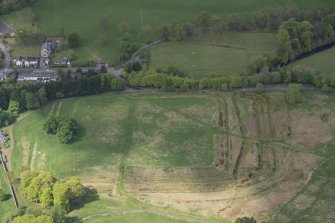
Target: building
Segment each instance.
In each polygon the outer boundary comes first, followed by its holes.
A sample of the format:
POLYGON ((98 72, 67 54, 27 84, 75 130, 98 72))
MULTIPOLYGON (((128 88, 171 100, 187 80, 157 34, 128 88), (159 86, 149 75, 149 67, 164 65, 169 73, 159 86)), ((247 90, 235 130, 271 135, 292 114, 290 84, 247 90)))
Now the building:
POLYGON ((42 58, 49 58, 52 53, 54 52, 57 47, 57 45, 55 41, 51 41, 53 42, 46 42, 42 45, 41 50, 41 54, 42 58))
POLYGON ((45 83, 51 81, 56 81, 57 79, 56 71, 54 70, 21 70, 23 71, 19 71, 18 79, 17 80, 18 82, 31 81, 40 82, 45 83))
POLYGON ((62 57, 64 58, 55 58, 53 61, 54 64, 57 65, 67 66, 70 65, 69 59, 66 57, 62 57))
POLYGON ((37 67, 38 65, 39 58, 33 57, 25 57, 27 58, 22 57, 18 57, 14 59, 13 60, 13 64, 18 67, 37 67))

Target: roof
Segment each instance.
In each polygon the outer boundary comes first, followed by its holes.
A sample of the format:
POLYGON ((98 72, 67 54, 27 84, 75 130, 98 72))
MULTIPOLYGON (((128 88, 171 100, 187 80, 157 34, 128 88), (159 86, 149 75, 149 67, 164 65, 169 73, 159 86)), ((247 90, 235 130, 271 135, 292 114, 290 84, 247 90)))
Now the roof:
POLYGON ((15 30, 7 24, 1 21, 0 22, 0 33, 6 34, 9 33, 16 31, 15 30))
POLYGON ((56 71, 52 70, 26 70, 19 72, 18 80, 24 80, 32 78, 35 79, 45 79, 56 80, 56 71))
POLYGON ((41 50, 46 50, 50 52, 54 51, 55 50, 57 46, 56 42, 52 41, 54 42, 46 42, 42 45, 41 50))
POLYGON ((66 64, 68 62, 68 58, 64 57, 65 58, 56 58, 54 59, 54 63, 66 64))

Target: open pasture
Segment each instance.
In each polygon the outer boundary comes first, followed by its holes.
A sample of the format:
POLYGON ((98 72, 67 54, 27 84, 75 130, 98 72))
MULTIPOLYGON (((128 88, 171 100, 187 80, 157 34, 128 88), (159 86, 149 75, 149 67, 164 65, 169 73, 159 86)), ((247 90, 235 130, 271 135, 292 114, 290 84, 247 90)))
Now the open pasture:
MULTIPOLYGON (((283 92, 264 95, 247 94, 243 96, 235 94, 175 94, 158 93, 154 94, 110 94, 55 101, 21 120, 14 128, 15 145, 12 163, 17 173, 22 168, 47 169, 61 176, 78 175, 82 178, 84 185, 95 187, 104 199, 117 198, 120 190, 140 200, 164 207, 173 207, 184 211, 207 216, 217 216, 227 219, 233 219, 247 212, 261 220, 269 220, 272 214, 280 211, 276 217, 283 219, 287 213, 284 204, 291 201, 300 189, 312 184, 324 166, 322 162, 333 162, 328 156, 331 152, 331 143, 334 138, 333 124, 335 117, 331 111, 335 108, 334 95, 306 94, 303 103, 292 106, 287 104, 283 92), (50 115, 59 116, 66 115, 78 120, 82 127, 80 137, 70 145, 61 145, 54 136, 45 134, 42 130, 43 121, 50 115)), ((113 221, 115 217, 103 216, 106 221, 113 221)), ((322 213, 331 218, 332 211, 322 213)), ((295 218, 304 219, 304 214, 295 218)), ((129 219, 135 216, 131 212, 129 219)), ((331 185, 333 180, 327 181, 331 185)))
POLYGON ((154 46, 151 50, 151 59, 150 68, 157 69, 167 70, 168 66, 172 65, 184 72, 185 72, 188 77, 198 79, 212 75, 228 75, 239 74, 247 71, 247 66, 253 63, 255 59, 267 53, 274 56, 277 47, 275 35, 270 33, 244 33, 228 32, 221 35, 209 34, 203 34, 198 37, 191 40, 187 40, 180 42, 167 42, 154 46))
POLYGON ((230 14, 239 13, 246 13, 260 10, 265 7, 271 7, 290 6, 305 9, 310 9, 316 7, 327 7, 334 4, 331 0, 312 1, 288 0, 283 1, 275 0, 262 0, 252 1, 239 0, 235 1, 223 0, 210 0, 206 1, 196 0, 186 0, 182 1, 174 0, 165 1, 147 0, 136 1, 126 0, 101 0, 98 2, 87 0, 60 0, 56 1, 50 0, 37 1, 33 6, 33 10, 38 19, 36 24, 40 31, 48 35, 57 36, 61 35, 63 29, 65 36, 73 31, 77 31, 83 39, 83 46, 76 50, 77 55, 81 61, 93 60, 97 58, 101 58, 108 63, 115 62, 121 54, 119 43, 120 34, 118 28, 120 22, 125 21, 130 24, 131 39, 139 45, 142 45, 148 41, 154 39, 154 31, 161 23, 178 21, 187 22, 195 21, 196 15, 202 11, 208 11, 223 18, 230 14), (98 22, 103 15, 109 23, 107 28, 101 29, 98 22), (103 40, 108 38, 108 42, 103 40))

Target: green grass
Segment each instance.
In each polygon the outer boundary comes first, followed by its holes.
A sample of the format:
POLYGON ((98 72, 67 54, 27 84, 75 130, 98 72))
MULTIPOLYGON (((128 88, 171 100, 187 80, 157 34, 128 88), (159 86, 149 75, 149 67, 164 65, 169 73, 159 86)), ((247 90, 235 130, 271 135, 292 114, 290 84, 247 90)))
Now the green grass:
POLYGON ((332 48, 316 54, 298 61, 289 65, 288 68, 293 68, 298 66, 303 67, 308 67, 313 68, 325 73, 330 74, 335 73, 335 63, 333 62, 335 55, 335 47, 332 47, 332 48))
POLYGON ((303 187, 280 211, 274 222, 283 222, 283 219, 288 219, 288 223, 301 222, 311 223, 316 222, 334 222, 335 220, 333 213, 335 207, 334 203, 335 195, 334 189, 335 185, 335 176, 333 168, 335 164, 335 142, 333 141, 325 144, 315 149, 315 152, 320 153, 324 158, 324 162, 315 170, 311 179, 308 184, 303 187))
POLYGON ((166 70, 169 65, 173 65, 179 69, 187 73, 189 77, 195 78, 199 78, 215 74, 225 75, 238 74, 246 71, 247 66, 253 62, 258 57, 268 52, 272 55, 275 53, 277 47, 274 34, 266 33, 233 33, 225 33, 219 36, 212 34, 203 35, 196 39, 180 42, 169 42, 154 46, 151 51, 151 68, 155 69, 159 68, 166 70))
MULTIPOLYGON (((190 214, 184 214, 179 212, 175 210, 171 210, 167 208, 161 209, 149 209, 153 208, 142 203, 127 200, 123 200, 101 199, 86 204, 81 208, 70 213, 68 217, 78 217, 82 219, 87 219, 83 222, 94 223, 146 223, 151 222, 174 223, 183 223, 190 222, 189 220, 197 217, 190 214)), ((229 221, 211 219, 211 222, 222 222, 229 223, 229 221)), ((203 218, 203 223, 205 220, 203 218)))
POLYGON ((209 96, 193 95, 179 95, 171 96, 164 94, 149 95, 123 94, 109 94, 97 96, 87 97, 56 101, 33 113, 22 120, 14 127, 15 145, 12 162, 15 172, 19 171, 23 167, 35 169, 45 169, 55 172, 61 176, 76 175, 93 175, 98 174, 96 169, 105 169, 111 166, 119 165, 123 156, 127 155, 126 165, 167 166, 206 166, 211 164, 213 157, 213 135, 218 131, 215 126, 215 120, 210 120, 206 114, 215 111, 214 102, 209 96), (55 136, 44 133, 42 129, 43 124, 47 116, 69 116, 78 120, 81 127, 80 138, 70 145, 60 144, 55 136))
POLYGON ((161 24, 166 22, 181 21, 194 21, 197 14, 202 11, 206 10, 214 14, 224 17, 228 14, 237 13, 245 13, 258 10, 265 7, 293 6, 304 9, 309 9, 317 7, 334 5, 332 0, 326 0, 316 1, 310 0, 306 1, 296 0, 262 0, 252 1, 238 0, 234 1, 226 0, 210 0, 206 1, 196 0, 186 0, 182 1, 176 0, 163 1, 149 0, 134 1, 128 0, 100 0, 98 5, 96 2, 88 0, 44 0, 35 2, 33 9, 39 20, 37 24, 40 30, 47 35, 59 36, 62 28, 67 35, 72 31, 78 31, 83 40, 83 46, 78 49, 77 54, 81 57, 78 59, 83 61, 99 57, 108 62, 114 62, 120 56, 118 24, 123 21, 127 21, 130 25, 132 38, 139 46, 153 38, 154 30, 161 24), (103 31, 99 28, 98 23, 101 16, 107 16, 109 23, 109 27, 103 31), (106 36, 110 41, 106 44, 102 44, 100 40, 101 35, 106 36), (140 11, 142 11, 143 19, 143 26, 141 20, 140 11))
POLYGON ((37 26, 33 25, 33 16, 34 14, 30 8, 26 8, 12 13, 8 15, 1 17, 0 18, 1 19, 2 19, 17 30, 22 29, 34 31, 36 31, 38 30, 37 26))
MULTIPOLYGON (((0 201, 0 222, 6 222, 11 216, 11 215, 15 214, 17 210, 13 202, 13 199, 11 198, 5 201, 0 201)), ((5 177, 5 173, 2 166, 0 168, 0 189, 2 189, 8 194, 10 194, 10 190, 5 177)), ((2 165, 1 162, 0 165, 2 165)))

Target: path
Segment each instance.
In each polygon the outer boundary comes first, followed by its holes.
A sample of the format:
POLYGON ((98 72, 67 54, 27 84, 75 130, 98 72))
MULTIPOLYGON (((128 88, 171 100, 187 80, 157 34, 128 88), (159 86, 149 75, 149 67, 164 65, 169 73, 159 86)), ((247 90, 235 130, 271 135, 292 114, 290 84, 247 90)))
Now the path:
POLYGON ((9 172, 12 172, 11 157, 12 151, 14 147, 14 143, 13 128, 15 124, 16 124, 24 118, 30 114, 31 114, 31 112, 27 112, 18 117, 15 123, 7 127, 9 131, 8 131, 10 142, 10 147, 3 150, 2 151, 3 154, 6 155, 7 159, 8 159, 7 166, 9 172))
POLYGON ((135 59, 135 58, 138 54, 140 52, 145 49, 157 44, 162 42, 163 40, 161 39, 156 41, 155 41, 151 43, 147 44, 143 46, 133 53, 130 59, 131 60, 135 59))

